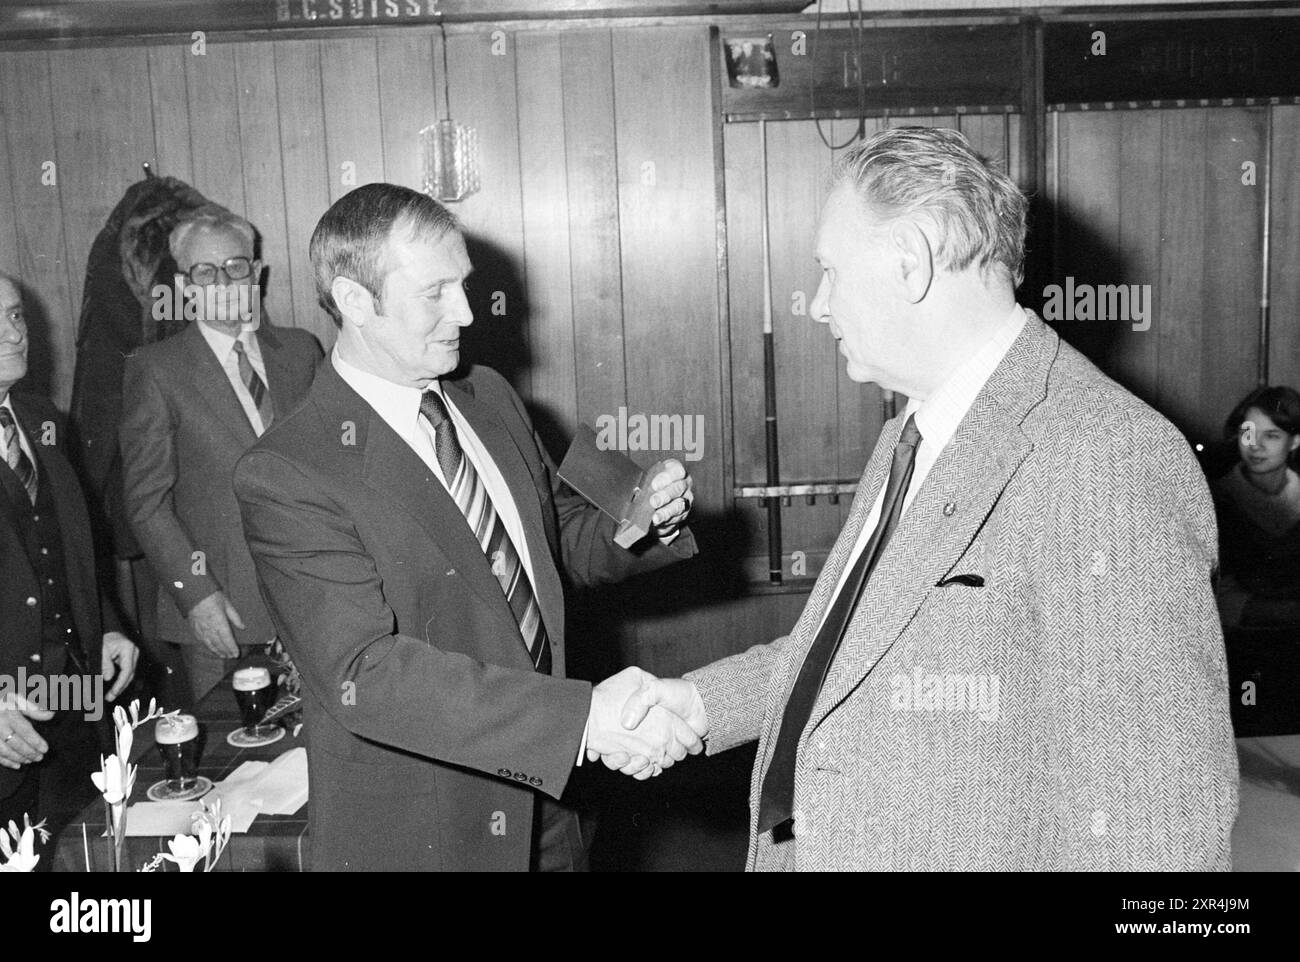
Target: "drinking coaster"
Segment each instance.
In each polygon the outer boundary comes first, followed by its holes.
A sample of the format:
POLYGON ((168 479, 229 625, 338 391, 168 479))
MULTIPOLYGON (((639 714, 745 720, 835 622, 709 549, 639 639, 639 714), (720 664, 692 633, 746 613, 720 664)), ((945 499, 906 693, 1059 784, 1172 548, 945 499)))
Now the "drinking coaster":
POLYGON ((155 801, 188 801, 200 798, 212 789, 213 783, 210 779, 204 776, 197 776, 195 786, 185 791, 174 794, 167 791, 167 780, 160 781, 150 786, 146 793, 149 799, 155 801))
POLYGON ((239 748, 250 748, 270 745, 282 739, 286 733, 282 727, 276 727, 271 734, 259 737, 247 734, 243 728, 234 730, 226 738, 227 744, 239 748))

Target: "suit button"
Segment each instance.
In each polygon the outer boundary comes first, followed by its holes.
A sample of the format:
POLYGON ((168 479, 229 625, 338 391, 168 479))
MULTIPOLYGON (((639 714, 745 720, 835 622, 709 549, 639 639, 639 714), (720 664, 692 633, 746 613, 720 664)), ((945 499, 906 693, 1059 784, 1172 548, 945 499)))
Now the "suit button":
POLYGON ((29 660, 35 663, 40 663, 42 659, 41 653, 34 653, 29 656, 29 660))
POLYGON ((57 620, 61 620, 61 613, 56 612, 54 615, 54 620, 59 621, 57 620))
POLYGON ((36 522, 40 522, 40 518, 39 514, 34 514, 32 519, 36 522))
POLYGON ((25 603, 27 607, 35 607, 38 603, 36 597, 28 597, 25 603))
POLYGON ((41 548, 40 552, 42 556, 48 556, 49 552, 48 548, 41 548))
POLYGON ((51 586, 55 585, 54 584, 54 580, 52 579, 47 579, 47 584, 51 586))

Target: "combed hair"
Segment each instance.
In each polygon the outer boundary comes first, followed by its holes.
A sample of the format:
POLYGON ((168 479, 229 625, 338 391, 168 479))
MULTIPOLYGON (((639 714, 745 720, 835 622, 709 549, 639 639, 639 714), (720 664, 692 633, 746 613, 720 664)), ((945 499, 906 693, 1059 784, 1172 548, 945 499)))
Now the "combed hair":
POLYGON ((991 267, 1004 269, 1017 287, 1022 281, 1027 219, 1027 199, 1006 173, 976 153, 964 135, 949 128, 899 127, 883 130, 848 151, 834 166, 833 183, 852 183, 865 208, 883 223, 908 215, 925 215, 937 226, 938 236, 933 238, 936 265, 956 272, 976 263, 982 272, 991 267))
POLYGON ((233 231, 243 237, 247 242, 250 249, 254 249, 256 244, 256 233, 252 224, 246 219, 215 203, 208 203, 192 209, 182 214, 169 236, 169 249, 173 259, 179 263, 181 259, 179 255, 190 235, 198 230, 219 231, 233 231))
POLYGON ((343 319, 330 290, 335 277, 343 276, 360 284, 374 297, 376 310, 381 310, 383 281, 389 271, 386 255, 388 238, 398 229, 409 230, 415 239, 435 241, 460 227, 455 215, 439 202, 424 194, 402 186, 386 183, 372 183, 354 189, 334 203, 321 218, 312 235, 309 248, 319 302, 340 326, 343 319))

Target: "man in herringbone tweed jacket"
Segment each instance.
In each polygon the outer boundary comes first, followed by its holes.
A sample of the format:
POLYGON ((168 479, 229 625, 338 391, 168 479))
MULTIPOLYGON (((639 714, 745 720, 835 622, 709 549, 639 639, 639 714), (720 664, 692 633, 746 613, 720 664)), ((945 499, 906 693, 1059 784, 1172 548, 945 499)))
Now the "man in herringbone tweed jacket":
POLYGON ((791 635, 669 681, 654 682, 642 697, 708 720, 710 755, 757 738, 748 865, 751 870, 877 870, 1228 869, 1238 772, 1229 719, 1224 649, 1210 580, 1217 560, 1216 528, 1208 491, 1187 443, 1170 423, 1101 373, 1013 298, 1024 250, 1024 200, 1008 178, 984 164, 956 131, 896 127, 848 152, 823 215, 817 246, 824 273, 812 315, 831 326, 853 377, 907 394, 907 410, 885 424, 845 526, 791 635), (921 435, 900 517, 846 620, 808 715, 792 711, 792 692, 822 623, 886 506, 884 488, 906 421, 921 435), (794 751, 784 772, 778 745, 784 724, 794 751), (784 777, 794 788, 786 809, 776 805, 784 777))

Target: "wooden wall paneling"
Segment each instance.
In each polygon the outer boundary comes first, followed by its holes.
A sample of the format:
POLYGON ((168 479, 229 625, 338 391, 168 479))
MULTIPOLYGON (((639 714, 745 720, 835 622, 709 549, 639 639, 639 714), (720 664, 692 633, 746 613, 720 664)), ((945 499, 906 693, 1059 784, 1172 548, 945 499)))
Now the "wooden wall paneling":
MULTIPOLYGON (((815 120, 768 123, 768 203, 771 251, 773 317, 776 363, 781 479, 790 482, 827 480, 839 472, 837 370, 841 361, 826 325, 812 321, 809 310, 821 275, 814 257, 816 232, 827 190, 832 155, 816 131, 815 120), (801 314, 793 314, 797 299, 801 314)), ((820 554, 834 541, 839 529, 839 512, 823 501, 810 505, 801 497, 782 509, 783 554, 801 551, 806 557, 820 554)), ((829 138, 829 123, 822 126, 829 138)))
POLYGON ((161 175, 172 176, 193 184, 193 164, 189 102, 186 62, 192 55, 188 43, 170 42, 147 48, 152 110, 155 132, 155 172, 161 175))
POLYGON ((466 230, 476 273, 471 285, 476 324, 465 334, 463 356, 496 368, 511 381, 524 397, 531 397, 531 357, 529 353, 529 309, 525 272, 519 130, 519 111, 515 65, 517 35, 483 29, 446 38, 452 119, 476 127, 482 190, 455 205, 466 230))
MULTIPOLYGON (((1061 243, 1061 261, 1051 282, 1063 288, 1063 300, 1068 300, 1070 277, 1075 285, 1119 284, 1123 270, 1120 253, 1120 145, 1121 115, 1117 112, 1064 113, 1059 124, 1062 138, 1058 227, 1061 243)), ((1052 320, 1046 315, 1047 289, 1027 291, 1027 305, 1033 308, 1066 340, 1110 374, 1117 321, 1080 320, 1068 303, 1063 318, 1052 320)))
POLYGON ((535 420, 548 446, 560 455, 577 427, 577 382, 570 245, 568 185, 565 168, 566 143, 561 40, 558 34, 528 32, 517 37, 516 67, 522 196, 524 269, 528 284, 529 316, 528 334, 531 359, 531 398, 535 420))
POLYGON ((1152 406, 1158 402, 1157 379, 1158 360, 1156 326, 1163 323, 1178 323, 1178 319, 1163 315, 1160 302, 1161 196, 1164 169, 1155 160, 1160 156, 1161 126, 1158 116, 1149 111, 1126 111, 1118 113, 1119 170, 1118 195, 1119 238, 1118 243, 1122 272, 1116 282, 1129 285, 1130 297, 1136 287, 1148 312, 1149 329, 1135 330, 1136 320, 1113 324, 1114 342, 1109 375, 1152 406))
POLYGON ((617 156, 615 138, 612 35, 609 30, 563 32, 561 39, 565 155, 572 309, 576 362, 577 418, 592 426, 600 414, 616 415, 619 407, 628 403, 624 345, 624 316, 617 156))
POLYGON ((66 178, 74 175, 74 169, 56 166, 57 184, 43 184, 47 162, 59 163, 53 126, 49 58, 45 52, 25 52, 0 56, 0 133, 4 140, 2 196, 13 198, 5 225, 0 231, 0 269, 17 276, 24 288, 29 329, 29 364, 25 387, 35 392, 48 392, 65 411, 71 396, 72 364, 68 338, 74 340, 85 261, 79 271, 69 269, 62 204, 66 178))
POLYGON ((379 82, 379 112, 383 141, 384 177, 386 181, 419 190, 423 187, 419 150, 419 131, 437 120, 443 109, 442 86, 439 78, 440 60, 435 56, 437 32, 410 30, 379 34, 377 39, 379 82))
POLYGON ((238 86, 233 43, 209 42, 203 55, 196 55, 187 48, 185 59, 194 180, 192 184, 209 199, 242 215, 248 216, 242 172, 243 150, 241 140, 238 86))
MULTIPOLYGON (((1017 184, 1023 187, 1026 183, 1026 174, 1024 167, 1022 155, 1023 119, 1020 114, 1011 114, 1006 116, 1006 133, 1008 145, 1007 154, 1009 161, 1009 171, 1012 178, 1017 184)), ((1050 116, 1042 121, 1050 127, 1050 116)), ((1040 246, 1047 247, 1040 242, 1040 246)), ((1044 185, 1039 189, 1045 189, 1044 185)))
MULTIPOLYGON (((268 42, 236 44, 234 49, 242 162, 241 170, 247 217, 261 235, 261 257, 268 271, 264 305, 271 322, 292 327, 295 323, 288 220, 285 197, 285 174, 282 157, 274 47, 268 42)), ((299 239, 304 248, 307 240, 299 239)))
POLYGON ((16 178, 28 175, 17 172, 11 163, 9 140, 9 131, 11 120, 5 92, 17 89, 10 84, 11 77, 7 75, 4 61, 0 59, 0 210, 3 214, 0 218, 0 272, 13 276, 19 274, 19 256, 21 227, 18 220, 14 182, 16 178))
MULTIPOLYGON (((818 331, 825 340, 835 368, 838 403, 838 432, 836 479, 855 480, 860 478, 873 451, 883 423, 882 392, 876 384, 855 382, 847 376, 846 361, 825 326, 817 325, 818 331)), ((845 144, 859 126, 856 120, 836 120, 829 125, 828 137, 833 145, 845 144)), ((852 503, 852 495, 840 498, 838 509, 830 509, 840 528, 847 520, 852 503)), ((866 119, 863 129, 864 136, 868 138, 880 130, 879 119, 866 119)), ((837 157, 863 141, 857 139, 835 153, 837 157)), ((809 574, 815 574, 814 567, 809 565, 809 574)), ((820 558, 815 570, 820 570, 820 558)), ((826 503, 819 498, 819 505, 826 503)))
POLYGON ((1202 269, 1202 342, 1201 395, 1193 427, 1204 436, 1218 439, 1222 422, 1239 399, 1256 386, 1258 351, 1258 306, 1262 260, 1263 190, 1242 184, 1244 162, 1264 163, 1265 108, 1218 108, 1209 110, 1204 144, 1200 152, 1203 166, 1205 233, 1202 269))
POLYGON ((275 73, 285 198, 289 268, 293 306, 293 325, 314 331, 328 350, 337 335, 334 322, 318 304, 308 250, 309 240, 316 223, 330 205, 329 173, 326 167, 325 119, 322 98, 321 58, 319 41, 288 41, 275 43, 275 73))
POLYGON ((1003 114, 963 114, 958 117, 958 129, 968 138, 975 150, 1006 169, 1008 164, 1007 151, 1008 142, 1007 129, 1007 117, 1003 114))
MULTIPOLYGON (((94 239, 128 186, 142 178, 142 162, 153 159, 155 146, 147 55, 142 47, 114 49, 63 50, 50 53, 50 97, 59 167, 59 194, 67 256, 66 281, 69 293, 65 316, 53 317, 56 353, 54 398, 61 407, 70 403, 75 357, 75 335, 89 251, 94 239)), ((32 90, 25 82, 20 89, 32 90)))
MULTIPOLYGON (((326 157, 331 204, 360 185, 384 181, 384 137, 381 120, 377 41, 371 37, 322 41, 321 47, 322 98, 325 120, 326 157)), ((406 125, 417 131, 422 124, 419 117, 407 117, 406 125)))
POLYGON ((1162 150, 1160 159, 1163 175, 1161 205, 1163 220, 1160 268, 1160 290, 1157 300, 1161 307, 1161 317, 1153 324, 1158 348, 1158 410, 1185 432, 1197 434, 1197 425, 1206 423, 1208 416, 1200 374, 1205 356, 1203 346, 1205 278, 1202 268, 1205 248, 1205 147, 1209 111, 1202 109, 1164 111, 1158 116, 1162 127, 1162 150))
MULTIPOLYGON (((1269 382, 1275 384, 1284 384, 1300 390, 1300 272, 1296 265, 1300 264, 1300 106, 1273 106, 1273 127, 1271 209, 1270 299, 1271 303, 1269 382)), ((1263 174, 1257 170, 1258 189, 1262 190, 1263 174)))
POLYGON ((722 490, 721 426, 714 220, 714 190, 708 30, 701 27, 675 27, 616 33, 613 39, 616 138, 618 155, 625 337, 629 412, 677 414, 703 426, 701 460, 684 461, 692 476, 700 511, 718 511, 730 500, 722 490))
MULTIPOLYGON (((760 197, 759 132, 757 123, 734 123, 723 126, 729 316, 727 320, 731 359, 731 396, 725 400, 731 405, 733 474, 737 484, 765 484, 764 373, 762 321, 762 259, 760 197)), ((744 554, 762 558, 762 570, 766 570, 767 513, 757 500, 735 502, 744 554)))

